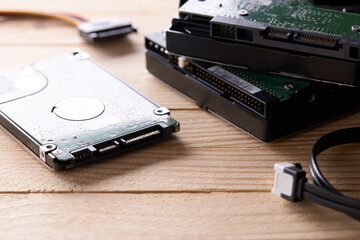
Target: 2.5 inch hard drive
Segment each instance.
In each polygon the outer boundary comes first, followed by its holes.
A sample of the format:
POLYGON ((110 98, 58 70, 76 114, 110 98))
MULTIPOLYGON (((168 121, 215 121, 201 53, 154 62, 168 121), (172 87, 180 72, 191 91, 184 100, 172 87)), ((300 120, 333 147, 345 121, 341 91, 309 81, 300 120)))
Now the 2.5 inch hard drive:
POLYGON ((0 124, 19 140, 44 163, 48 166, 57 170, 62 170, 93 161, 145 144, 161 139, 179 130, 180 126, 178 122, 171 117, 169 110, 164 107, 160 107, 136 91, 92 60, 87 52, 75 51, 75 52, 47 59, 31 64, 22 66, 0 73, 1 86, 0 91, 0 124))

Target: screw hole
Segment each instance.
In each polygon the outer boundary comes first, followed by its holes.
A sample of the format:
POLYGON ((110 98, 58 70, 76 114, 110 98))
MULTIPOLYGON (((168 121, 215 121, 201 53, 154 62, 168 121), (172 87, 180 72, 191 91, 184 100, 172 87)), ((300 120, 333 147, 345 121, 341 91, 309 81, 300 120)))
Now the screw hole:
POLYGON ((316 99, 316 98, 315 94, 311 94, 308 98, 308 101, 309 103, 313 103, 316 99))

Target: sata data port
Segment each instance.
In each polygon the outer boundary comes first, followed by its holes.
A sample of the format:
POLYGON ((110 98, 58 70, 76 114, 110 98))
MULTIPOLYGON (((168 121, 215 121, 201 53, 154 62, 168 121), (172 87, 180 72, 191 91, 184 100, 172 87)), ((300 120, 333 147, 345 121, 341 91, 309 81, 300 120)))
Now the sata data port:
POLYGON ((119 142, 112 140, 97 144, 93 146, 96 150, 97 155, 102 156, 102 155, 106 155, 118 151, 120 146, 119 142))

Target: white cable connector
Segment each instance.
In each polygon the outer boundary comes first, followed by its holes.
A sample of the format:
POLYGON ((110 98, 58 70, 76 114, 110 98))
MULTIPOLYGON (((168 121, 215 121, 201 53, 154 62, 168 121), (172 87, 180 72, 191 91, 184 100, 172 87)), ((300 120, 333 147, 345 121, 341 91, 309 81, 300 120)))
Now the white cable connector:
POLYGON ((303 185, 306 180, 305 175, 307 174, 301 168, 301 164, 294 164, 285 162, 283 163, 278 163, 274 165, 275 174, 274 185, 272 189, 272 194, 279 196, 291 201, 298 201, 302 200, 302 191, 303 185))
POLYGON ((278 196, 282 196, 282 194, 284 194, 288 196, 291 196, 294 181, 294 177, 291 175, 287 173, 285 173, 285 168, 290 167, 295 167, 295 165, 290 163, 285 162, 283 163, 278 163, 274 165, 275 175, 274 182, 274 186, 272 189, 271 193, 278 196))
POLYGON ((181 56, 179 57, 178 58, 178 66, 183 69, 189 64, 189 62, 188 58, 184 57, 185 56, 181 56))

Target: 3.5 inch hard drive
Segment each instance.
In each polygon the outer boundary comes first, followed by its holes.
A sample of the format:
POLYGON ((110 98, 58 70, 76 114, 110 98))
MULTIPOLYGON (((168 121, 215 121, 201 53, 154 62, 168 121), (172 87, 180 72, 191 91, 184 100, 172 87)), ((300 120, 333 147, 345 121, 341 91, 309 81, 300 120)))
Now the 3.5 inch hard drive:
POLYGON ((57 170, 67 169, 81 164, 93 161, 145 144, 161 139, 179 130, 179 123, 171 117, 168 109, 160 107, 133 89, 93 61, 86 52, 76 51, 74 53, 62 55, 19 67, 0 73, 1 84, 0 93, 0 123, 48 166, 57 170))
POLYGON ((146 36, 145 43, 147 51, 146 53, 147 69, 154 75, 190 98, 199 106, 217 115, 261 140, 267 142, 299 131, 351 112, 359 108, 360 104, 359 97, 359 88, 339 86, 335 84, 326 84, 270 74, 259 74, 245 69, 188 58, 180 55, 168 54, 167 49, 167 44, 164 33, 154 33, 146 36))

